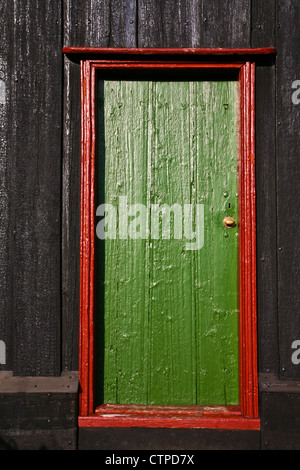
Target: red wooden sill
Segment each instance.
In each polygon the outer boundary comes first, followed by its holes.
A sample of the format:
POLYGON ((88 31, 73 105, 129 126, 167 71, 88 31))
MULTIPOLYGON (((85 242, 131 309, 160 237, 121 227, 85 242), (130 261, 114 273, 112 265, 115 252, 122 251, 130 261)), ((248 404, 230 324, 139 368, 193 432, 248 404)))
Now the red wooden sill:
POLYGON ((93 414, 79 417, 79 426, 84 427, 140 427, 163 428, 193 428, 220 429, 259 430, 261 421, 257 418, 244 418, 238 406, 184 406, 180 407, 172 406, 122 405, 109 405, 105 404, 97 408, 93 414))

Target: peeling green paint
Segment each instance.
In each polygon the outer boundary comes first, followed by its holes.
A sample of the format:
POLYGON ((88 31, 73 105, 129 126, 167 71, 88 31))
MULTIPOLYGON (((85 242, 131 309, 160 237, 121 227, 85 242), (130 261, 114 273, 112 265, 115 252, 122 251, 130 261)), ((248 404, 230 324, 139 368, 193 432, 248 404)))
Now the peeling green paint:
MULTIPOLYGON (((186 239, 169 238, 147 239, 115 239, 97 240, 98 261, 96 290, 98 298, 97 394, 100 402, 114 403, 187 405, 191 404, 214 405, 238 404, 238 313, 237 280, 238 227, 227 229, 223 226, 223 218, 228 215, 238 219, 237 172, 237 83, 233 81, 223 82, 196 82, 114 81, 99 81, 98 132, 99 138, 98 161, 98 204, 105 202, 117 207, 121 196, 126 196, 129 204, 142 204, 150 210, 151 204, 180 204, 201 204, 204 208, 204 243, 200 250, 186 250, 186 239)), ((119 229, 120 221, 117 216, 116 222, 119 229)))

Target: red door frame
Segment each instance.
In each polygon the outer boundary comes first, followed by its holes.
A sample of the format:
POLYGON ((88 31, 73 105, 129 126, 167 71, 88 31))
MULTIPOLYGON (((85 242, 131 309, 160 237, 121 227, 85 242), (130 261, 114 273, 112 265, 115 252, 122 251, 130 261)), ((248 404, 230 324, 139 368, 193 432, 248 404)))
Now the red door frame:
POLYGON ((79 369, 80 385, 79 426, 88 427, 154 427, 230 429, 260 429, 258 406, 256 289, 256 283, 255 154, 255 63, 253 59, 256 55, 274 54, 274 48, 256 49, 111 49, 85 48, 64 48, 62 52, 81 55, 81 230, 80 253, 80 361, 79 369), (94 190, 96 135, 95 124, 95 111, 96 96, 95 79, 97 70, 179 69, 188 71, 192 69, 237 69, 239 85, 239 136, 240 146, 238 158, 239 192, 239 342, 240 406, 188 406, 184 407, 164 406, 115 405, 101 405, 97 407, 94 401, 95 366, 94 347, 94 264, 95 211, 94 190), (160 58, 153 61, 153 55, 160 58))

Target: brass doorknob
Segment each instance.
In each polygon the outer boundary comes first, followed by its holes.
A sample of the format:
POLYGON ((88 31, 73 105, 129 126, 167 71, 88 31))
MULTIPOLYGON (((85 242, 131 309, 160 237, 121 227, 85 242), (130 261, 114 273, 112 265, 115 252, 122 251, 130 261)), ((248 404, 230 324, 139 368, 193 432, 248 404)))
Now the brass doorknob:
POLYGON ((225 217, 223 221, 223 225, 227 228, 233 228, 235 225, 235 220, 231 217, 227 216, 229 217, 225 217))

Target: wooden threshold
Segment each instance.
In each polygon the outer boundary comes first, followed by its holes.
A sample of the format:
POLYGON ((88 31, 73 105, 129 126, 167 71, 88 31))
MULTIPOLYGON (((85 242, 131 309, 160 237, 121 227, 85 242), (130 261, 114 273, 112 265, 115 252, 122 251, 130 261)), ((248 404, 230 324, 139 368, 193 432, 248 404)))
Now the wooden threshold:
POLYGON ((184 406, 180 407, 172 406, 125 405, 104 404, 97 408, 94 413, 88 416, 79 416, 79 427, 134 427, 167 428, 212 429, 225 429, 256 430, 260 429, 260 422, 259 418, 247 418, 242 415, 239 406, 184 406))

